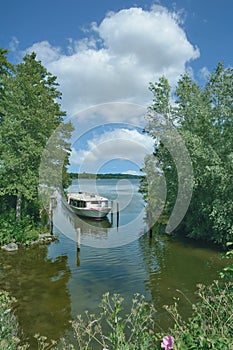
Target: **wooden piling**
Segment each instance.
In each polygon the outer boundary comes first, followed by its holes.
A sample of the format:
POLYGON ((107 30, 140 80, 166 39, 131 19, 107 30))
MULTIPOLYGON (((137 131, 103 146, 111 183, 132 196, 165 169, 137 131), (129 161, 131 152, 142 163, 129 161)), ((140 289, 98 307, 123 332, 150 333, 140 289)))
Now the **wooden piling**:
POLYGON ((111 201, 111 225, 113 225, 113 221, 114 207, 114 203, 115 202, 111 201))
POLYGON ((53 199, 54 198, 50 197, 49 209, 49 213, 50 227, 50 235, 53 235, 53 199))
POLYGON ((77 231, 77 250, 80 251, 80 244, 81 230, 80 228, 77 228, 76 233, 77 231))
POLYGON ((119 202, 117 202, 117 227, 119 227, 119 202))
POLYGON ((149 236, 151 240, 153 236, 152 223, 152 216, 151 212, 148 213, 148 217, 149 231, 149 236))
POLYGON ((153 232, 151 227, 149 230, 149 236, 151 240, 153 236, 153 232))
POLYGON ((80 245, 81 229, 79 228, 78 227, 76 231, 77 233, 77 265, 79 268, 81 263, 80 252, 80 245))

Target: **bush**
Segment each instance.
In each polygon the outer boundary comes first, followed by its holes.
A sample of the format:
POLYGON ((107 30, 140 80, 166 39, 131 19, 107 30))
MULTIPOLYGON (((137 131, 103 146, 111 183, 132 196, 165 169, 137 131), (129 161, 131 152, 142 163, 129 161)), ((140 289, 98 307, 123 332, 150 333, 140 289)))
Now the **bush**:
POLYGON ((166 309, 174 319, 175 325, 171 331, 175 341, 174 349, 184 350, 187 349, 200 350, 215 349, 228 350, 233 349, 233 341, 232 337, 233 333, 233 283, 221 284, 217 281, 208 287, 199 284, 197 293, 200 299, 198 303, 193 305, 193 316, 186 322, 184 322, 179 314, 177 307, 177 303, 172 306, 166 306, 166 309))
MULTIPOLYGON (((174 320, 174 326, 165 333, 156 332, 156 315, 154 305, 145 301, 143 296, 135 295, 132 301, 130 310, 126 315, 123 305, 123 298, 116 294, 110 297, 108 292, 104 295, 100 306, 101 312, 97 315, 91 314, 87 311, 84 317, 79 316, 72 323, 75 344, 69 344, 63 339, 57 347, 56 341, 48 341, 46 337, 35 335, 38 345, 38 349, 45 350, 51 349, 74 350, 89 350, 93 349, 108 350, 154 350, 163 348, 166 350, 207 350, 211 349, 220 350, 229 350, 233 349, 233 341, 232 337, 233 331, 233 283, 229 282, 224 284, 216 281, 208 287, 199 284, 197 293, 199 297, 200 301, 192 306, 193 310, 192 316, 185 322, 179 313, 177 304, 165 307, 174 320), (164 336, 169 333, 171 336, 164 336)), ((16 319, 11 310, 11 305, 12 301, 7 293, 1 292, 0 296, 1 306, 1 317, 0 350, 20 350, 27 349, 27 345, 21 348, 18 344, 17 331, 18 327, 16 319)))
POLYGON ((231 249, 227 251, 223 257, 223 258, 231 260, 231 261, 220 273, 220 277, 224 279, 227 279, 232 280, 233 278, 233 251, 232 246, 233 248, 233 242, 227 242, 226 246, 229 247, 231 247, 231 249))
POLYGON ((16 318, 12 310, 12 305, 15 301, 15 299, 10 297, 8 293, 4 291, 0 291, 0 349, 3 350, 14 350, 19 349, 17 350, 22 350, 27 348, 27 345, 22 347, 18 345, 20 340, 19 341, 18 334, 19 332, 17 319, 16 318))
POLYGON ((136 295, 133 300, 130 312, 127 316, 122 316, 123 306, 122 307, 123 299, 118 294, 109 299, 109 293, 105 294, 101 305, 102 311, 99 316, 87 314, 84 320, 80 315, 77 320, 72 323, 78 347, 63 344, 63 349, 67 349, 72 350, 76 349, 85 350, 93 349, 122 350, 154 350, 163 348, 167 350, 206 350, 211 349, 220 350, 229 350, 233 349, 233 341, 232 337, 233 331, 233 283, 221 284, 216 280, 213 284, 208 287, 199 284, 197 293, 200 300, 197 304, 192 305, 193 313, 191 317, 185 322, 179 313, 177 304, 165 307, 174 320, 174 327, 170 329, 165 333, 156 332, 155 327, 155 310, 153 305, 146 302, 142 296, 136 295), (171 335, 164 338, 163 347, 161 342, 166 333, 171 335))
POLYGON ((41 226, 34 224, 32 220, 28 217, 23 219, 19 221, 12 220, 0 219, 0 245, 8 244, 9 243, 13 241, 19 243, 23 243, 27 244, 38 238, 39 233, 43 233, 42 232, 45 228, 41 226))
MULTIPOLYGON (((102 349, 127 350, 143 350, 154 349, 157 341, 156 335, 154 331, 155 325, 155 310, 152 304, 150 304, 144 300, 144 297, 137 294, 133 298, 130 312, 123 316, 123 298, 116 294, 115 294, 110 298, 109 293, 106 293, 103 297, 101 305, 101 313, 97 316, 86 312, 85 317, 78 316, 77 320, 72 322, 74 333, 79 350, 84 350, 96 348, 102 349)), ((64 341, 62 349, 78 349, 71 345, 67 345, 64 341)))

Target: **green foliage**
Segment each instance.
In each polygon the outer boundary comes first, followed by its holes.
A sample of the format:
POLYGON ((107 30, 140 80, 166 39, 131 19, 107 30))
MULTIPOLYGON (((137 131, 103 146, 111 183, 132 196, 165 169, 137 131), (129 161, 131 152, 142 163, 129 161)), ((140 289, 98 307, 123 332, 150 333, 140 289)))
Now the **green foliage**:
MULTIPOLYGON (((213 242, 225 247, 227 241, 232 241, 233 235, 233 152, 233 140, 232 136, 233 120, 233 70, 229 68, 225 69, 220 63, 203 88, 199 87, 197 83, 192 81, 188 74, 181 77, 174 92, 175 105, 170 102, 171 98, 169 83, 164 77, 154 84, 150 84, 150 89, 153 94, 153 101, 148 111, 148 125, 146 130, 155 140, 155 147, 154 156, 156 160, 156 167, 166 178, 167 188, 167 198, 164 208, 164 214, 169 217, 177 198, 178 187, 177 168, 172 156, 159 137, 158 128, 164 128, 158 121, 157 113, 162 114, 167 123, 171 123, 177 129, 185 143, 192 162, 194 174, 194 185, 192 199, 187 214, 176 231, 189 237, 213 242)), ((144 171, 149 179, 151 175, 151 167, 146 158, 144 171)), ((150 202, 145 193, 145 197, 148 201, 147 210, 153 212, 155 204, 150 202)), ((144 194, 146 189, 142 187, 144 194)))
MULTIPOLYGON (((224 269, 223 267, 223 271, 220 272, 220 277, 224 279, 228 279, 232 280, 233 278, 233 249, 231 249, 227 251, 224 256, 225 259, 228 259, 232 262, 228 264, 227 265, 224 269)), ((227 242, 227 247, 231 247, 233 246, 233 242, 227 242)))
POLYGON ((9 244, 7 243, 14 242, 22 244, 28 244, 37 239, 39 234, 45 231, 45 227, 39 226, 35 224, 32 220, 28 217, 25 218, 19 221, 15 221, 15 219, 14 218, 6 220, 5 218, 3 219, 0 218, 0 245, 9 244))
POLYGON ((47 142, 50 137, 59 126, 63 125, 59 131, 59 142, 58 142, 54 161, 56 165, 62 161, 60 176, 62 180, 60 186, 67 187, 70 182, 69 176, 67 170, 70 147, 68 140, 73 129, 70 123, 64 124, 63 119, 65 112, 61 111, 59 101, 61 94, 57 88, 58 84, 55 77, 44 68, 40 61, 36 60, 36 53, 26 54, 21 63, 14 66, 8 63, 6 56, 7 51, 0 49, 0 168, 0 198, 2 213, 7 212, 14 208, 16 219, 29 216, 36 222, 38 221, 41 204, 38 198, 39 172, 42 154, 47 142))
MULTIPOLYGON (((215 280, 209 287, 199 285, 197 293, 199 301, 192 305, 193 312, 191 316, 187 321, 183 320, 178 310, 178 302, 170 306, 165 306, 165 308, 172 318, 174 322, 174 326, 165 332, 156 331, 156 313, 153 304, 146 301, 144 297, 137 294, 133 298, 130 311, 127 313, 124 311, 123 298, 118 295, 109 296, 109 292, 105 294, 100 305, 101 310, 99 314, 91 314, 87 311, 84 317, 78 316, 76 320, 72 321, 75 342, 74 344, 68 343, 62 338, 60 342, 50 341, 45 337, 37 334, 35 337, 38 343, 38 349, 45 350, 52 349, 75 350, 73 349, 88 350, 94 349, 123 350, 137 350, 160 349, 162 340, 165 334, 170 334, 174 339, 173 350, 180 350, 188 349, 198 350, 206 350, 210 349, 221 350, 231 350, 233 346, 233 324, 232 320, 233 316, 232 312, 233 302, 233 282, 221 283, 215 280)), ((12 300, 6 292, 0 292, 0 306, 1 314, 0 323, 1 327, 0 340, 4 346, 1 347, 2 350, 27 349, 27 344, 23 347, 18 347, 19 341, 17 337, 18 327, 17 321, 12 311, 11 306, 12 300)))
MULTIPOLYGON (((78 319, 72 322, 77 345, 66 344, 64 340, 62 343, 62 349, 72 350, 76 349, 85 350, 93 349, 126 350, 137 350, 160 349, 162 340, 165 334, 161 332, 156 331, 155 319, 156 315, 153 305, 146 302, 142 296, 136 295, 132 302, 130 313, 123 317, 123 298, 118 295, 114 295, 110 298, 108 293, 103 296, 101 306, 102 312, 98 315, 90 314, 86 312, 85 318, 79 316, 78 319)), ((178 310, 178 302, 171 306, 165 306, 165 308, 172 318, 174 322, 174 326, 166 332, 174 338, 173 350, 182 350, 186 349, 201 350, 213 349, 218 350, 230 350, 233 346, 232 332, 233 332, 232 312, 233 302, 233 283, 221 284, 216 281, 208 287, 199 284, 197 293, 199 301, 192 305, 193 312, 191 317, 186 321, 183 320, 178 310)))
POLYGON ((143 177, 140 175, 125 174, 117 173, 100 174, 88 173, 85 172, 81 173, 70 173, 71 178, 74 179, 139 179, 143 177))
POLYGON ((157 167, 157 163, 154 155, 147 155, 144 160, 144 168, 142 168, 142 171, 146 172, 146 176, 141 179, 139 192, 142 193, 144 199, 147 204, 147 217, 148 223, 150 227, 155 223, 163 210, 165 202, 165 195, 164 191, 165 185, 163 178, 159 172, 157 167))
POLYGON ((27 345, 23 346, 19 346, 19 343, 20 339, 18 338, 19 330, 18 323, 12 309, 12 304, 16 301, 15 299, 10 297, 8 293, 4 291, 0 291, 0 349, 3 350, 23 350, 28 348, 27 345))
POLYGON ((36 334, 35 337, 36 341, 37 339, 38 350, 49 350, 53 348, 54 350, 54 346, 58 343, 57 342, 53 340, 49 341, 48 340, 46 336, 41 336, 40 334, 36 334))
MULTIPOLYGON (((135 295, 132 301, 131 311, 125 315, 123 312, 123 298, 118 295, 109 296, 107 292, 103 297, 102 302, 100 306, 102 310, 99 315, 94 315, 86 312, 85 318, 78 316, 77 320, 73 321, 72 324, 75 336, 78 346, 78 349, 83 350, 92 349, 94 346, 102 350, 104 348, 118 350, 139 350, 154 349, 156 342, 156 338, 154 330, 155 324, 155 310, 152 304, 147 303, 143 296, 135 295)), ((77 347, 73 347, 64 343, 63 344, 63 349, 76 349, 77 347)))
POLYGON ((232 312, 233 302, 233 284, 229 283, 224 285, 219 284, 216 280, 213 284, 208 287, 201 285, 198 286, 198 291, 197 293, 200 301, 196 304, 193 305, 193 313, 187 322, 183 320, 178 311, 177 303, 174 305, 165 307, 174 320, 175 326, 170 331, 175 340, 175 344, 174 349, 181 350, 186 349, 201 350, 214 349, 229 350, 233 348, 233 340, 232 336, 233 332, 233 316, 232 312))

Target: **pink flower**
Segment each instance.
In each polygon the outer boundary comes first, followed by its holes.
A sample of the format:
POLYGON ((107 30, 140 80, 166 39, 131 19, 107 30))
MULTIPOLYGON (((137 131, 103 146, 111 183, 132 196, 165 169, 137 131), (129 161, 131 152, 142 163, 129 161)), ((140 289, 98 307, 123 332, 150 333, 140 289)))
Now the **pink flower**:
POLYGON ((171 336, 167 336, 163 337, 163 342, 161 344, 161 348, 164 348, 165 350, 169 350, 173 349, 174 342, 174 338, 171 336))

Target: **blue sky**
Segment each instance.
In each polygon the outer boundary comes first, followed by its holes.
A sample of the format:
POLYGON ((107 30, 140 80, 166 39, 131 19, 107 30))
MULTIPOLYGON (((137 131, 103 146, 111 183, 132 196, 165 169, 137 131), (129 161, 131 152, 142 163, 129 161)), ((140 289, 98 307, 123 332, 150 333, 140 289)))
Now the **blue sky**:
POLYGON ((223 61, 226 66, 231 66, 233 49, 232 26, 233 0, 178 0, 174 2, 166 0, 156 1, 146 0, 142 1, 106 0, 8 0, 1 3, 0 26, 0 46, 10 50, 9 60, 14 63, 19 62, 26 52, 36 51, 38 57, 51 73, 57 76, 63 96, 62 106, 79 130, 74 139, 71 170, 115 172, 135 172, 142 166, 143 153, 149 151, 152 144, 144 134, 144 142, 140 131, 143 127, 143 110, 151 103, 151 96, 148 90, 149 81, 156 81, 162 74, 168 77, 171 85, 175 85, 180 75, 188 70, 198 82, 203 83, 207 74, 213 71, 219 61, 223 61), (127 134, 127 123, 134 125, 135 129, 129 128, 127 134), (141 148, 142 142, 145 146, 145 152, 141 148), (108 125, 105 130, 99 126, 108 125), (103 153, 109 157, 102 157, 103 153), (79 145, 77 150, 74 145, 79 145))

